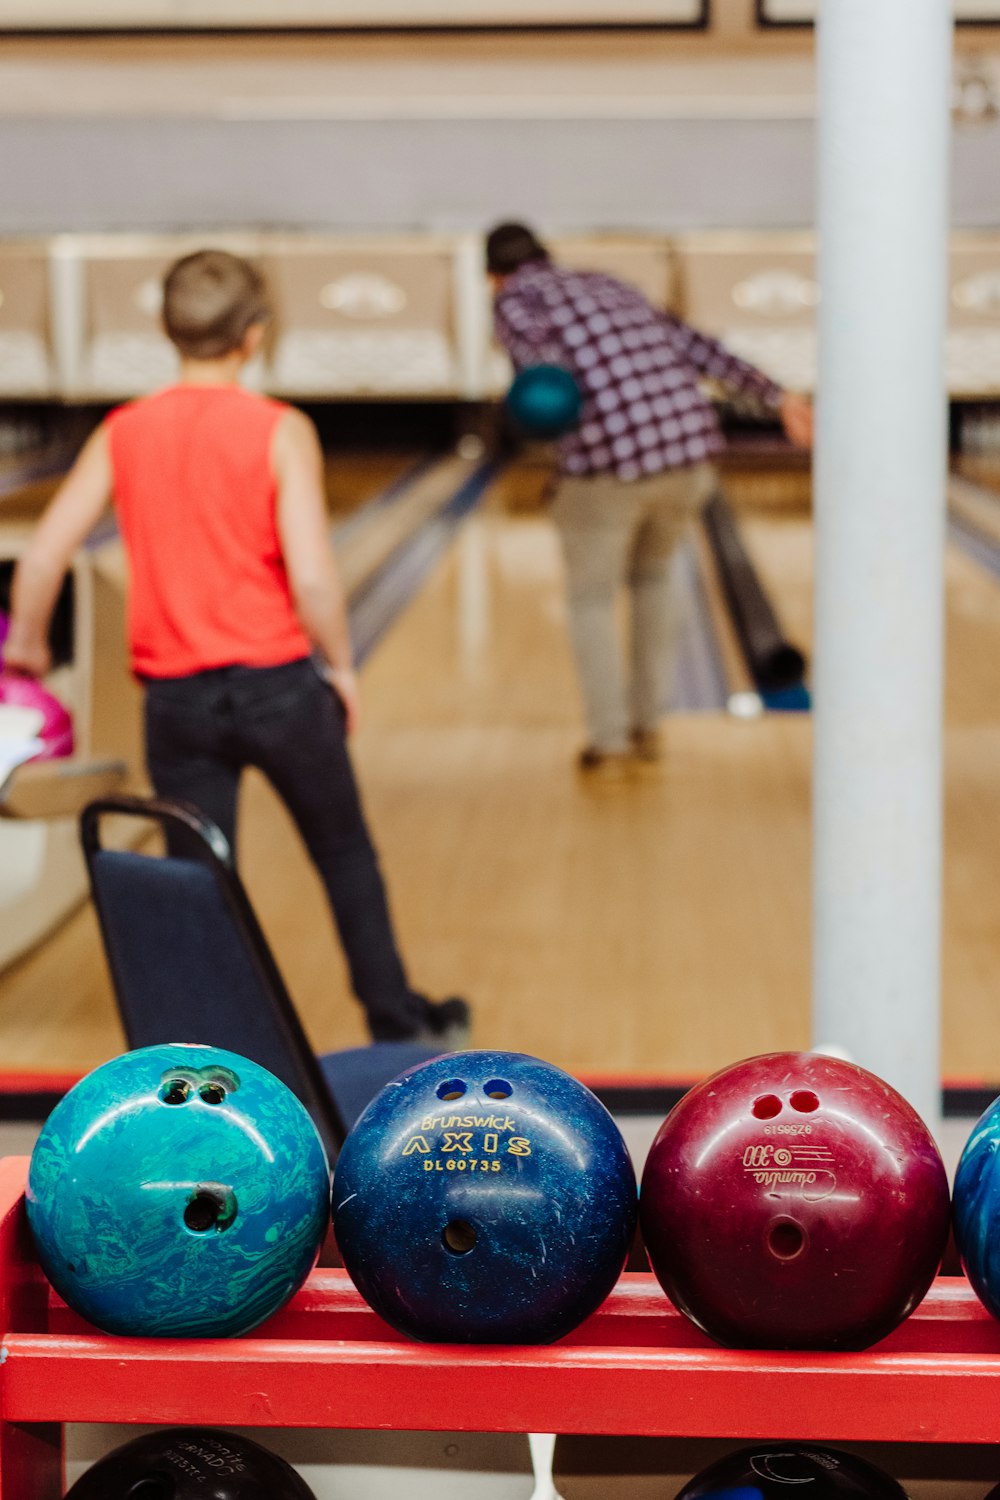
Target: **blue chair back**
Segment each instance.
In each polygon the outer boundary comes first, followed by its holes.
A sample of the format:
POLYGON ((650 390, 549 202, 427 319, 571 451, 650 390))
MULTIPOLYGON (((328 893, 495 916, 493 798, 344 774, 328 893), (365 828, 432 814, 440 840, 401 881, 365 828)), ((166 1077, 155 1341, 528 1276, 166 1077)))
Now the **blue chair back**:
POLYGON ((130 1048, 173 1042, 194 1042, 226 1048, 259 1063, 285 1082, 311 1113, 332 1161, 336 1158, 348 1127, 306 1036, 293 1003, 237 873, 226 840, 220 830, 190 805, 117 795, 90 804, 81 815, 81 836, 94 900, 123 1027, 130 1048), (166 834, 167 855, 106 847, 101 844, 101 822, 111 816, 143 819, 166 834))

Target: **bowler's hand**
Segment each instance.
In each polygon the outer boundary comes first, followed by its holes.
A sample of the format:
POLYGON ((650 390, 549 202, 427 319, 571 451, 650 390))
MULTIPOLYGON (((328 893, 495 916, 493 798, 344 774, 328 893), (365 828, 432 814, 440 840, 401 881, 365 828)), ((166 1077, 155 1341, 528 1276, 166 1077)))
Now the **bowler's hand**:
POLYGON ((46 640, 35 641, 20 637, 15 627, 11 631, 1 649, 3 670, 13 675, 37 679, 43 678, 50 670, 52 665, 52 655, 46 640))
POLYGON ((798 447, 811 448, 813 444, 814 422, 813 406, 810 400, 806 397, 794 392, 786 392, 782 398, 779 409, 779 415, 785 432, 790 441, 798 447))
POLYGON ((361 719, 360 695, 356 675, 352 669, 337 669, 328 666, 326 673, 327 679, 339 697, 344 707, 346 716, 346 732, 349 736, 359 728, 361 719))

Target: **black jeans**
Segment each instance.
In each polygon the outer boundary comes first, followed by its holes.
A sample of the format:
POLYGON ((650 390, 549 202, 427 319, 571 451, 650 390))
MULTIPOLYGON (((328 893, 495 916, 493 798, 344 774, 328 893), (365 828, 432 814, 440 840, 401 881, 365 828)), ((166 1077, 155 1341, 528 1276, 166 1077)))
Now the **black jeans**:
POLYGON ((425 1019, 426 1002, 410 990, 394 936, 385 889, 367 828, 345 740, 345 716, 340 700, 307 657, 278 667, 229 666, 177 678, 146 680, 146 751, 149 774, 158 797, 192 802, 223 831, 234 851, 238 785, 244 767, 255 766, 266 776, 289 809, 324 884, 348 962, 353 989, 365 1010, 372 1037, 381 1040, 412 1036, 425 1019))

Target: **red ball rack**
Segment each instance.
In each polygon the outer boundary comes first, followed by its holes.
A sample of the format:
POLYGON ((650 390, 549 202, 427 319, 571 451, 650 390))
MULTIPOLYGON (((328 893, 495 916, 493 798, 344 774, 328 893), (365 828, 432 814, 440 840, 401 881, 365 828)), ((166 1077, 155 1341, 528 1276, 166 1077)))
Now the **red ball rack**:
POLYGON ((57 1500, 63 1493, 62 1424, 66 1422, 626 1434, 702 1438, 982 1444, 1000 1442, 1000 1326, 981 1307, 964 1278, 940 1278, 908 1322, 872 1350, 849 1354, 728 1351, 709 1343, 675 1310, 650 1274, 625 1273, 604 1305, 574 1333, 553 1346, 426 1346, 402 1339, 365 1306, 342 1270, 317 1270, 287 1307, 248 1337, 231 1340, 158 1340, 109 1337, 82 1321, 52 1292, 34 1257, 23 1204, 27 1158, 0 1160, 0 1500, 57 1500))

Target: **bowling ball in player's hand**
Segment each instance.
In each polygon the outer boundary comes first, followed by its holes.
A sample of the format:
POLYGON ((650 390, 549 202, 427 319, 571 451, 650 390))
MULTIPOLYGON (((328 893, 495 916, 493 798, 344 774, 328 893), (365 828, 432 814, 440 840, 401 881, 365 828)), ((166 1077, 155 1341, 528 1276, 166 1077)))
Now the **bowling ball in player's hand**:
POLYGON ((66 757, 72 754, 74 743, 72 719, 64 705, 37 680, 0 671, 0 733, 5 713, 16 712, 16 737, 40 739, 42 747, 32 758, 37 761, 66 757))
POLYGON ((604 1300, 622 1270, 636 1222, 636 1183, 629 1155, 613 1119, 587 1088, 556 1067, 525 1055, 471 1050, 433 1060, 406 1073, 386 1087, 362 1114, 342 1149, 334 1177, 334 1229, 345 1266, 363 1297, 389 1324, 418 1339, 449 1342, 533 1343, 554 1340, 578 1325, 604 1300))
POLYGON ((1000 1098, 983 1113, 974 1128, 961 1155, 954 1182, 954 1223, 956 1243, 968 1278, 977 1295, 994 1317, 1000 1318, 1000 1159, 1000 1098))
POLYGON ((67 1500, 315 1500, 311 1490, 286 1462, 246 1438, 208 1429, 173 1428, 155 1432, 130 1441, 93 1465, 70 1490, 67 1500))
POLYGON ((240 1334, 265 1320, 299 1288, 315 1261, 329 1218, 329 1173, 324 1150, 308 1113, 287 1087, 264 1068, 231 1052, 205 1046, 174 1044, 144 1048, 112 1060, 87 1075, 58 1104, 43 1127, 31 1158, 26 1197, 28 1217, 43 1269, 65 1301, 96 1326, 116 1334, 210 1337, 240 1334))
POLYGON ((525 368, 516 375, 506 397, 507 409, 517 426, 528 436, 543 439, 554 438, 577 426, 582 408, 582 394, 573 375, 562 367, 551 364, 540 364, 525 368))
POLYGON ((869 1463, 840 1451, 799 1444, 761 1444, 730 1455, 696 1475, 679 1493, 677 1500, 760 1500, 786 1500, 792 1492, 802 1500, 906 1500, 905 1493, 897 1482, 869 1463))
POLYGON ((843 1349, 865 1348, 891 1332, 923 1298, 939 1266, 949 1228, 949 1196, 945 1170, 931 1135, 911 1106, 885 1082, 853 1063, 811 1053, 776 1053, 737 1063, 696 1086, 674 1108, 655 1138, 646 1163, 640 1200, 643 1232, 652 1267, 673 1302, 715 1341, 735 1347, 843 1349))

